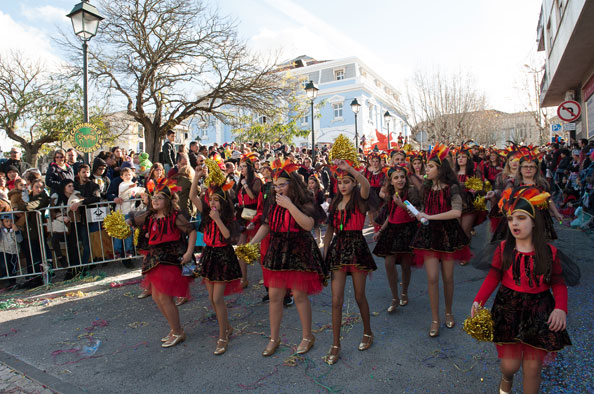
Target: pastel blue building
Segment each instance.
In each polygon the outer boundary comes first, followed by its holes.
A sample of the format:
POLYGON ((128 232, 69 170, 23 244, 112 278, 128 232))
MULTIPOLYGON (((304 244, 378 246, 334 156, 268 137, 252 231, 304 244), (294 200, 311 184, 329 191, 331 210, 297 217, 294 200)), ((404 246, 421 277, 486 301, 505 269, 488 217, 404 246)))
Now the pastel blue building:
MULTIPOLYGON (((319 89, 315 103, 325 102, 322 106, 317 108, 314 122, 316 143, 331 143, 341 133, 355 141, 355 115, 351 108, 351 102, 356 98, 360 106, 357 116, 357 128, 359 139, 369 143, 376 140, 376 131, 386 135, 389 129, 391 141, 396 142, 398 135, 407 136, 407 126, 403 119, 397 90, 388 83, 357 57, 351 57, 335 60, 321 61, 305 56, 300 56, 279 66, 286 72, 306 82, 313 81, 319 89), (387 111, 390 115, 389 119, 384 116, 387 111)), ((202 144, 222 143, 233 141, 232 127, 217 120, 209 122, 191 122, 191 136, 202 144)), ((293 141, 299 146, 311 146, 311 134, 306 138, 298 138, 293 141)), ((299 122, 303 129, 311 129, 311 114, 302 118, 299 122)))

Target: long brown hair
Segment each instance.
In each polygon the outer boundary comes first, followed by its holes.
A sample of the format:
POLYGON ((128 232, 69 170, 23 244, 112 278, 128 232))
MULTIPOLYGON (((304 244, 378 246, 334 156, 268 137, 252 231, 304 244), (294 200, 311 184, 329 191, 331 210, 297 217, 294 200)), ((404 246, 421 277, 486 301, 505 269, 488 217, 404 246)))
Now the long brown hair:
MULTIPOLYGON (((287 195, 291 200, 294 205, 300 210, 303 211, 304 206, 307 204, 314 204, 314 199, 313 195, 309 192, 303 180, 303 177, 295 171, 289 174, 289 178, 284 178, 289 180, 288 191, 287 195)), ((276 200, 276 191, 274 187, 273 190, 272 196, 273 206, 276 200)))
MULTIPOLYGON (((534 249, 534 270, 537 275, 545 275, 545 283, 550 283, 552 268, 552 252, 546 241, 545 221, 542 214, 538 208, 535 211, 534 225, 532 231, 532 242, 534 249)), ((516 246, 516 240, 508 227, 507 231, 506 240, 502 258, 502 270, 505 272, 513 264, 514 258, 514 253, 516 246)))

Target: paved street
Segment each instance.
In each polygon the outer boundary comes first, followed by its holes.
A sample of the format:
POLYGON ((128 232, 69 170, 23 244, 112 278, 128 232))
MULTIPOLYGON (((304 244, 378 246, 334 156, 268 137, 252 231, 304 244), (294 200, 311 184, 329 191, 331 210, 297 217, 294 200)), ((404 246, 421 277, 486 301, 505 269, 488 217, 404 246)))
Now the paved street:
MULTIPOLYGON (((391 298, 385 279, 383 260, 377 260, 379 268, 368 283, 368 297, 373 315, 372 325, 376 338, 373 347, 364 353, 356 350, 363 334, 350 281, 346 289, 341 360, 334 366, 327 366, 322 359, 331 345, 331 303, 330 288, 312 299, 316 345, 305 357, 294 357, 292 349, 300 341, 300 326, 295 306, 286 309, 282 325, 282 348, 274 357, 264 358, 260 355, 268 340, 267 305, 260 302, 265 290, 257 284, 260 277, 259 267, 250 267, 250 288, 241 295, 228 298, 230 321, 236 330, 226 355, 212 356, 218 331, 214 315, 207 307, 207 293, 197 280, 192 286, 193 300, 181 307, 181 316, 188 338, 183 344, 171 349, 161 349, 159 339, 168 332, 167 324, 150 298, 137 300, 138 284, 115 287, 104 285, 55 299, 46 304, 0 312, 0 361, 25 374, 34 374, 37 381, 59 392, 117 393, 156 392, 179 393, 209 392, 308 393, 340 392, 449 393, 494 393, 499 381, 498 363, 493 345, 476 342, 462 331, 461 326, 485 273, 468 266, 456 266, 454 311, 458 325, 450 331, 442 325, 439 338, 428 337, 430 318, 424 270, 413 271, 409 305, 389 315, 385 312, 391 298), (20 361, 19 367, 10 363, 11 356, 20 361)), ((556 244, 578 261, 582 271, 582 285, 570 289, 568 325, 574 346, 564 351, 546 371, 542 391, 548 393, 577 393, 594 392, 592 331, 594 311, 590 301, 594 292, 592 281, 592 242, 583 232, 559 227, 560 239, 556 244)), ((49 392, 40 385, 36 390, 14 390, 21 380, 11 387, 1 386, 0 392, 49 392)), ((474 245, 483 245, 485 226, 478 228, 474 245)), ((22 376, 0 364, 0 376, 22 376)), ((514 389, 521 393, 521 377, 517 376, 514 389)))

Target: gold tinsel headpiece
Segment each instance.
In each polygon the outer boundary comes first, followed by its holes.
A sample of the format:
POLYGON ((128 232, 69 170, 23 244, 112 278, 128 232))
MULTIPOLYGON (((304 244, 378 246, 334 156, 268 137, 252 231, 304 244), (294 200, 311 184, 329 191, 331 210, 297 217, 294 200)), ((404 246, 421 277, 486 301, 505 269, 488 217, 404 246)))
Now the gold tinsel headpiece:
POLYGON ((330 162, 337 159, 346 161, 355 168, 358 168, 360 165, 358 158, 356 149, 352 142, 345 136, 341 133, 336 139, 329 153, 328 158, 330 162))
MULTIPOLYGON (((208 195, 216 194, 220 197, 225 200, 227 199, 227 195, 226 191, 232 188, 235 182, 228 179, 223 172, 221 168, 221 164, 216 161, 212 159, 205 159, 205 164, 208 170, 208 174, 204 182, 208 189, 208 195)), ((219 161, 222 163, 222 160, 219 161)))

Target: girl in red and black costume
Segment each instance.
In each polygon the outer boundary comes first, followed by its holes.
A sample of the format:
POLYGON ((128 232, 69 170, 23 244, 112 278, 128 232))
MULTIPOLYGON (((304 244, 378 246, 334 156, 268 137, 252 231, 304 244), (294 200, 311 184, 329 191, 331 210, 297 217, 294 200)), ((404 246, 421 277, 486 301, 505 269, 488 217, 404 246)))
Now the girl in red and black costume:
POLYGON ((194 247, 196 240, 196 230, 186 215, 178 210, 175 183, 164 179, 156 185, 149 209, 145 212, 131 212, 128 223, 135 227, 139 227, 145 238, 143 250, 144 257, 142 271, 144 278, 142 286, 151 290, 153 299, 167 320, 171 329, 168 335, 162 339, 162 347, 170 347, 184 341, 186 337, 180 323, 179 312, 173 297, 189 297, 189 285, 191 278, 182 276, 181 265, 191 261, 193 257, 194 247))
POLYGON ((403 203, 407 200, 414 206, 420 206, 420 195, 417 189, 409 183, 408 170, 405 164, 389 168, 387 174, 390 184, 385 188, 386 192, 385 200, 388 208, 388 216, 379 231, 374 235, 374 239, 377 243, 373 251, 376 256, 384 257, 387 277, 392 295, 391 305, 386 309, 389 313, 394 312, 399 305, 404 306, 408 304, 408 287, 410 282, 413 251, 410 247, 412 241, 418 229, 418 222, 403 203), (399 296, 398 287, 398 273, 395 264, 400 264, 402 271, 402 292, 399 296))
POLYGON ((450 165, 447 156, 449 150, 446 146, 437 144, 429 155, 426 169, 427 179, 422 192, 424 211, 416 215, 419 220, 428 220, 428 225, 420 225, 411 245, 418 261, 423 261, 428 277, 428 290, 431 308, 432 320, 429 335, 435 338, 439 333, 439 273, 441 268, 445 302, 445 322, 447 328, 453 328, 455 324, 452 312, 453 290, 453 273, 455 260, 468 261, 471 257, 469 246, 470 241, 461 227, 458 220, 462 212, 462 201, 460 189, 457 178, 450 165))
MULTIPOLYGON (((250 212, 257 213, 257 206, 258 200, 262 187, 262 180, 256 175, 255 164, 259 160, 257 154, 252 152, 242 157, 240 165, 240 178, 235 190, 238 202, 238 207, 237 218, 239 225, 242 230, 238 245, 246 244, 256 233, 259 227, 259 223, 252 222, 256 214, 251 215, 250 212), (254 226, 248 226, 251 222, 254 226)), ((249 286, 247 274, 247 262, 240 260, 240 265, 242 273, 242 285, 244 289, 249 286)))
MULTIPOLYGON (((473 236, 471 234, 474 227, 479 225, 486 220, 487 214, 487 210, 479 210, 474 207, 473 203, 476 197, 484 193, 481 191, 472 189, 466 186, 466 182, 473 177, 482 180, 483 176, 474 161, 469 147, 463 146, 458 153, 456 159, 455 169, 462 193, 463 207, 462 215, 460 220, 462 228, 469 239, 473 236)), ((463 260, 460 265, 466 265, 469 261, 463 260)))
POLYGON ((330 205, 329 214, 330 219, 324 239, 324 256, 332 274, 331 286, 332 290, 332 311, 333 345, 326 357, 326 362, 331 365, 337 362, 339 356, 342 319, 342 308, 344 300, 344 292, 347 275, 352 275, 356 301, 358 305, 364 328, 363 338, 357 349, 366 350, 372 345, 374 337, 371 330, 369 307, 365 293, 367 274, 377 268, 362 232, 364 226, 366 213, 379 201, 373 201, 374 196, 370 194, 370 185, 366 178, 346 161, 337 159, 335 172, 338 184, 339 194, 335 197, 330 205))
POLYGON ((496 180, 497 175, 502 172, 503 168, 503 164, 502 157, 496 148, 492 148, 489 154, 489 159, 482 162, 482 171, 484 178, 494 185, 496 180))
POLYGON ((409 171, 409 180, 412 185, 420 192, 422 188, 424 182, 425 170, 425 160, 423 156, 423 152, 410 151, 407 158, 410 164, 409 171))
MULTIPOLYGON (((200 259, 200 268, 197 274, 203 278, 209 294, 209 299, 215 312, 219 326, 219 335, 214 354, 219 355, 226 352, 233 329, 228 321, 227 308, 223 296, 241 292, 241 271, 239 262, 232 246, 237 240, 239 236, 239 229, 234 214, 232 201, 228 191, 233 185, 232 181, 226 184, 210 184, 206 194, 202 196, 198 195, 199 181, 205 173, 203 168, 197 167, 190 192, 190 199, 202 215, 201 227, 206 245, 200 259)), ((225 179, 222 170, 219 179, 225 179)))
POLYGON ((542 365, 549 353, 554 353, 571 344, 566 328, 566 321, 568 292, 562 276, 562 268, 556 248, 546 242, 541 206, 545 205, 549 195, 532 186, 506 190, 498 206, 506 213, 509 230, 506 240, 501 242, 494 254, 491 268, 478 293, 471 308, 471 316, 474 316, 477 306, 484 305, 496 287, 500 284, 491 312, 494 323, 493 341, 497 347, 502 375, 499 392, 506 394, 511 392, 514 374, 521 368, 523 369, 523 391, 527 394, 539 392, 542 365))
MULTIPOLYGON (((273 184, 272 177, 273 173, 273 169, 270 163, 265 161, 260 164, 260 173, 264 180, 262 190, 258 197, 257 213, 252 222, 248 227, 249 228, 257 225, 259 227, 264 220, 264 214, 272 200, 273 184)), ((270 233, 264 237, 260 243, 260 264, 262 265, 270 243, 270 233)), ((264 302, 269 301, 268 287, 265 287, 266 291, 266 295, 263 296, 262 301, 264 302)), ((283 165, 274 164, 279 167, 283 165)), ((280 159, 276 161, 280 164, 280 159)))
MULTIPOLYGON (((531 186, 538 188, 542 192, 550 192, 550 185, 544 177, 540 169, 539 154, 536 149, 529 147, 521 147, 520 151, 522 155, 519 162, 519 169, 513 183, 508 183, 508 188, 514 187, 531 186)), ((563 217, 558 211, 554 202, 549 198, 547 202, 549 209, 542 211, 547 239, 552 241, 558 238, 554 227, 552 216, 555 216, 556 220, 562 221, 563 217)))
POLYGON ((269 247, 263 262, 264 285, 269 288, 270 301, 269 305, 271 338, 262 355, 269 356, 275 353, 280 343, 280 324, 282 319, 283 301, 287 290, 291 288, 302 326, 302 339, 295 353, 302 354, 308 352, 314 344, 315 338, 312 333, 312 313, 308 295, 321 292, 324 284, 328 278, 328 271, 318 247, 310 232, 316 222, 321 222, 326 216, 316 208, 312 196, 308 193, 302 177, 295 171, 300 167, 287 160, 282 167, 275 171, 273 200, 264 216, 266 220, 250 243, 257 243, 270 232, 271 236, 269 247))
MULTIPOLYGON (((496 175, 494 183, 492 181, 493 190, 488 192, 486 196, 491 202, 491 209, 489 213, 490 225, 491 233, 496 234, 497 230, 500 226, 505 229, 507 225, 502 223, 504 217, 499 209, 497 204, 500 199, 503 192, 508 186, 513 184, 513 180, 518 172, 519 166, 519 161, 521 157, 521 153, 514 149, 512 150, 506 150, 507 154, 502 171, 496 175)), ((502 240, 505 235, 505 231, 501 237, 494 237, 498 241, 502 240)))
MULTIPOLYGON (((379 198, 381 189, 384 184, 385 180, 385 174, 382 170, 381 161, 380 155, 376 152, 371 152, 369 156, 370 160, 370 166, 365 169, 364 174, 370 185, 370 193, 375 194, 374 198, 379 198)), ((380 226, 375 221, 375 212, 371 211, 369 213, 370 223, 374 225, 374 230, 377 231, 380 226)))

